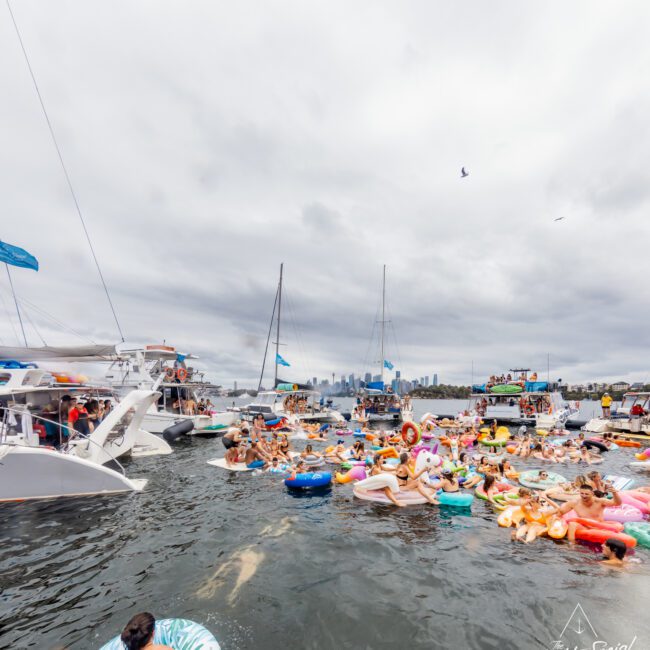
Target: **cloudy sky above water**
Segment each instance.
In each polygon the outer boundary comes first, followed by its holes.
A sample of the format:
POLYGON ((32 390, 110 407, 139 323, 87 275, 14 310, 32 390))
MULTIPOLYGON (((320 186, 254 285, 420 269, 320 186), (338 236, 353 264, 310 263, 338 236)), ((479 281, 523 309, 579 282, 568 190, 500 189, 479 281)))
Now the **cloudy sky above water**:
MULTIPOLYGON (((398 345, 390 333, 387 356, 409 378, 437 372, 442 382, 470 382, 473 361, 477 377, 521 365, 544 371, 549 352, 553 376, 574 382, 592 379, 648 380, 650 185, 650 5, 645 2, 354 2, 123 2, 14 0, 12 5, 128 342, 167 342, 200 355, 215 381, 256 385, 281 263, 285 261, 284 357, 293 364, 289 379, 364 371, 379 357, 369 341, 377 313, 382 263, 388 266, 388 303, 398 345), (471 176, 459 179, 463 164, 471 176)), ((27 248, 40 260, 41 272, 13 269, 16 290, 29 317, 27 333, 30 345, 120 341, 42 115, 5 5, 0 8, 0 155, 1 239, 27 248), (81 338, 43 316, 43 310, 76 331, 81 338)), ((0 343, 15 345, 17 327, 5 273, 1 270, 0 343)))

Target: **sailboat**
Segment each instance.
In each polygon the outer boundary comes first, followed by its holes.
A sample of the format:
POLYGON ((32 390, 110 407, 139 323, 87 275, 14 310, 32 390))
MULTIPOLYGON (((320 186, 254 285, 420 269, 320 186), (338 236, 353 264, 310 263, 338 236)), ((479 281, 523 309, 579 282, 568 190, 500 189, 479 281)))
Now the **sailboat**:
POLYGON ((386 265, 384 265, 382 280, 382 301, 380 327, 380 344, 379 377, 377 381, 368 382, 365 387, 358 392, 357 403, 351 418, 362 421, 386 421, 390 422, 411 421, 413 417, 413 413, 410 398, 406 397, 402 399, 396 390, 386 384, 384 377, 386 369, 392 369, 392 363, 386 360, 385 349, 385 338, 387 321, 386 316, 386 265))
POLYGON ((262 366, 257 395, 254 402, 241 409, 242 414, 252 418, 259 413, 263 414, 266 420, 273 420, 279 418, 284 418, 291 424, 297 425, 301 422, 345 422, 342 415, 323 401, 319 392, 314 390, 309 384, 301 384, 285 381, 279 377, 279 367, 290 365, 280 356, 281 312, 282 306, 283 272, 284 263, 280 267, 280 274, 262 366), (273 390, 267 391, 261 390, 272 330, 274 321, 276 326, 274 377, 273 390))

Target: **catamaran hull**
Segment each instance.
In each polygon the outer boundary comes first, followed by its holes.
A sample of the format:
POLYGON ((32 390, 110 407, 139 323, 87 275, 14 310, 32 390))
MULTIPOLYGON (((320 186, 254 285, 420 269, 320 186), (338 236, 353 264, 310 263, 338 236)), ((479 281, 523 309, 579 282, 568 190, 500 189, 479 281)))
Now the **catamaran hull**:
POLYGON ((54 450, 22 446, 0 445, 0 501, 15 501, 79 496, 112 494, 137 491, 141 491, 146 484, 146 480, 130 479, 111 469, 72 455, 63 454, 54 450))

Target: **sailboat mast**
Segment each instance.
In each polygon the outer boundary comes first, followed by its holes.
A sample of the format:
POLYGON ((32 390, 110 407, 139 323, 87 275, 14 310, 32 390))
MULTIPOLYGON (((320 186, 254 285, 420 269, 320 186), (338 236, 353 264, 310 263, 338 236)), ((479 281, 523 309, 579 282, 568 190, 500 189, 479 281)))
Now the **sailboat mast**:
POLYGON ((282 294, 283 272, 283 263, 281 263, 280 272, 280 276, 278 290, 278 307, 277 318, 276 341, 275 373, 274 388, 277 387, 278 379, 278 360, 279 356, 280 334, 281 310, 282 294))
POLYGON ((15 304, 17 314, 26 348, 28 347, 25 331, 19 307, 13 283, 8 264, 5 263, 6 270, 10 285, 15 304))
POLYGON ((385 303, 386 265, 384 265, 383 268, 382 296, 382 308, 381 331, 381 357, 380 362, 381 376, 381 380, 383 384, 384 378, 384 345, 385 323, 385 303))

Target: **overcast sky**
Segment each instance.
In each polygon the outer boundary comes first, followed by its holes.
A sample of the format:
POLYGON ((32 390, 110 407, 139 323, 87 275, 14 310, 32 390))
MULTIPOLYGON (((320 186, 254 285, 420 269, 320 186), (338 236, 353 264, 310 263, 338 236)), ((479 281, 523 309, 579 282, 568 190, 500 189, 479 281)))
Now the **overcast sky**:
MULTIPOLYGON (((285 261, 286 297, 282 355, 293 365, 287 379, 365 371, 379 356, 369 342, 377 312, 382 264, 388 264, 388 302, 399 350, 391 333, 386 356, 408 377, 437 374, 444 383, 469 382, 473 360, 477 378, 521 364, 545 372, 549 352, 553 374, 572 383, 592 379, 648 380, 650 235, 650 3, 640 2, 360 2, 213 2, 12 0, 12 5, 128 342, 166 342, 199 355, 217 382, 256 385, 281 263, 285 261), (463 164, 471 176, 460 179, 463 164)), ((0 6, 0 238, 30 250, 40 261, 41 271, 12 270, 18 295, 76 330, 84 339, 63 330, 24 302, 29 317, 47 344, 120 341, 5 6, 0 6)), ((15 345, 17 326, 5 272, 1 270, 0 341, 15 345)), ((26 324, 30 345, 43 344, 34 327, 26 324)))

